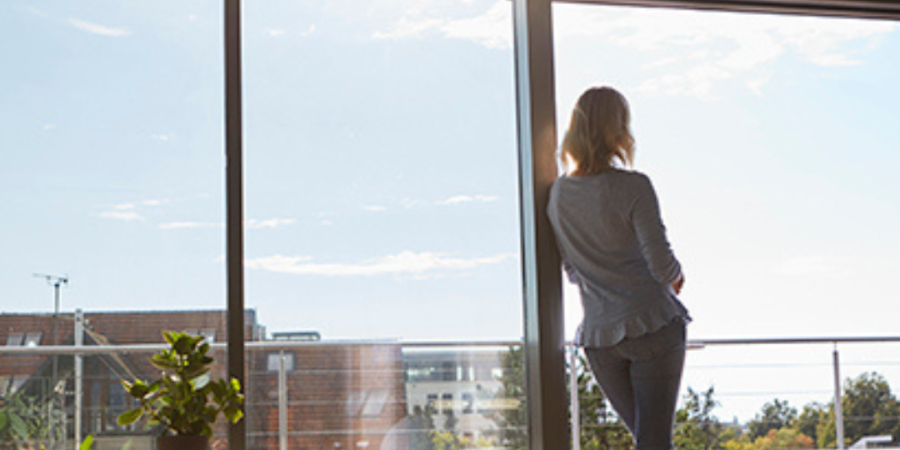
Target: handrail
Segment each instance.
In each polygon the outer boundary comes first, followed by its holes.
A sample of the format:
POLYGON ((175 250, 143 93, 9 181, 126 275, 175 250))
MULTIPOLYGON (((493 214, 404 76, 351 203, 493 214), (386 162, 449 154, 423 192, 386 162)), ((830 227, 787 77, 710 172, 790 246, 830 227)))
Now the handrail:
MULTIPOLYGON (((466 347, 473 348, 522 346, 523 341, 505 340, 483 341, 405 341, 397 339, 379 339, 377 340, 337 340, 315 341, 263 341, 245 342, 246 350, 270 350, 306 347, 329 347, 355 345, 396 345, 405 348, 429 349, 466 347)), ((828 337, 758 338, 692 339, 688 340, 687 345, 689 349, 700 349, 710 346, 743 345, 781 345, 804 344, 843 344, 900 342, 900 336, 877 336, 837 337, 828 337)), ((0 354, 36 356, 41 355, 71 355, 80 354, 84 355, 118 353, 134 353, 155 352, 169 347, 166 343, 152 344, 103 345, 91 346, 0 346, 0 354)), ((227 343, 211 343, 212 349, 223 351, 227 348, 227 343)), ((574 346, 570 340, 565 346, 574 346)))

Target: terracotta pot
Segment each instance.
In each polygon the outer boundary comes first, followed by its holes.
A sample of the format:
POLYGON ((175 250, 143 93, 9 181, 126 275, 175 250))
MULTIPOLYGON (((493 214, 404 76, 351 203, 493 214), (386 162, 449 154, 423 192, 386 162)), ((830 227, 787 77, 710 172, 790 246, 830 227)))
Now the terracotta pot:
POLYGON ((185 436, 175 435, 173 436, 157 436, 157 450, 208 450, 209 444, 209 436, 185 436))

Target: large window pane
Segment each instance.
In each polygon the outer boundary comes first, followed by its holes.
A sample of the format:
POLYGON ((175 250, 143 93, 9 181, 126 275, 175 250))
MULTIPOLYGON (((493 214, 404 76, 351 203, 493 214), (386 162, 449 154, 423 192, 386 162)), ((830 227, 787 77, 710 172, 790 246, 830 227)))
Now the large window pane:
MULTIPOLYGON (((684 266, 687 281, 682 298, 695 319, 689 328, 690 338, 758 338, 816 336, 874 336, 895 334, 896 327, 886 299, 893 295, 898 240, 890 237, 900 223, 900 194, 894 173, 900 165, 895 148, 900 139, 895 108, 900 96, 894 84, 900 65, 900 27, 893 22, 568 5, 554 7, 560 136, 567 126, 572 107, 583 90, 594 85, 613 85, 630 99, 637 145, 637 168, 653 179, 673 246, 684 266)), ((689 352, 684 385, 700 392, 713 385, 721 405, 715 412, 721 419, 748 421, 772 398, 788 399, 798 410, 809 402, 829 403, 833 390, 831 345, 807 347, 719 347, 689 352)), ((844 378, 875 370, 897 387, 900 377, 882 347, 842 346, 844 378)), ((566 298, 570 333, 580 318, 577 292, 569 285, 566 298)))
POLYGON ((496 400, 504 395, 504 358, 511 343, 488 348, 468 347, 465 342, 491 340, 518 341, 522 335, 512 57, 510 3, 499 1, 449 2, 279 2, 247 6, 245 30, 247 209, 247 305, 256 309, 272 340, 320 339, 319 345, 295 343, 283 348, 290 358, 282 390, 275 389, 281 353, 258 349, 251 356, 251 407, 262 410, 285 398, 284 425, 273 420, 249 422, 251 445, 272 446, 287 439, 288 446, 415 448, 442 440, 510 446, 505 430, 520 431, 500 415, 524 405, 496 400), (413 341, 450 341, 442 348, 424 347, 413 341))
MULTIPOLYGON (((0 6, 0 55, 4 62, 0 77, 0 137, 4 154, 0 170, 0 204, 4 219, 0 225, 0 342, 33 348, 76 344, 75 309, 83 310, 85 331, 80 334, 85 346, 160 343, 162 329, 202 333, 219 342, 224 341, 224 213, 221 1, 49 2, 7 1, 0 6), (59 283, 59 313, 56 317, 55 279, 33 274, 67 277, 68 283, 59 283)), ((116 423, 117 415, 133 406, 118 381, 156 376, 143 354, 85 356, 80 388, 72 355, 18 354, 0 354, 0 409, 24 414, 27 437, 6 427, 0 441, 22 441, 23 448, 74 448, 76 413, 80 412, 82 437, 93 433, 99 448, 120 448, 126 437, 141 437, 130 445, 145 448, 151 437, 142 425, 124 428, 116 423)))

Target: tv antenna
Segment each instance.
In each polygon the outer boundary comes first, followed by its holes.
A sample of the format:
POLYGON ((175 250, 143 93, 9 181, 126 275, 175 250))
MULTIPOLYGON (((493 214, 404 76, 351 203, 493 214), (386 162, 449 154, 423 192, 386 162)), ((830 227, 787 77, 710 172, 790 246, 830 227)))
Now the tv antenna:
POLYGON ((36 277, 45 279, 48 285, 53 286, 54 290, 54 313, 53 317, 54 321, 54 345, 58 345, 58 318, 60 307, 60 288, 64 285, 68 285, 69 281, 68 275, 63 276, 35 273, 34 276, 36 277))

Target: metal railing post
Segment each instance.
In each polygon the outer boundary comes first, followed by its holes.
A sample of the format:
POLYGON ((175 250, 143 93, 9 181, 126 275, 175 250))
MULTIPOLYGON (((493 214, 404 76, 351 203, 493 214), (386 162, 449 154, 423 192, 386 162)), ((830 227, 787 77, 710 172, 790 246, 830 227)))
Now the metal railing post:
POLYGON ((580 412, 578 386, 578 378, 577 365, 578 361, 577 354, 577 349, 574 345, 569 347, 570 351, 570 366, 569 370, 570 382, 570 397, 572 446, 572 450, 580 450, 580 412))
MULTIPOLYGON (((75 409, 74 418, 74 434, 75 440, 73 449, 78 450, 82 439, 82 424, 83 402, 83 355, 77 352, 74 356, 75 384, 74 388, 75 394, 75 398, 74 405, 75 409)), ((76 349, 82 347, 84 342, 84 319, 82 309, 76 309, 75 313, 74 336, 74 341, 76 349)))
POLYGON ((287 409, 287 381, 286 374, 285 353, 282 349, 279 353, 278 391, 278 406, 279 428, 279 450, 288 450, 287 409))
POLYGON ((844 438, 844 422, 842 406, 842 393, 840 371, 839 354, 836 342, 835 344, 833 354, 834 380, 834 386, 835 392, 834 396, 835 412, 836 438, 837 450, 844 450, 845 446, 844 438))

